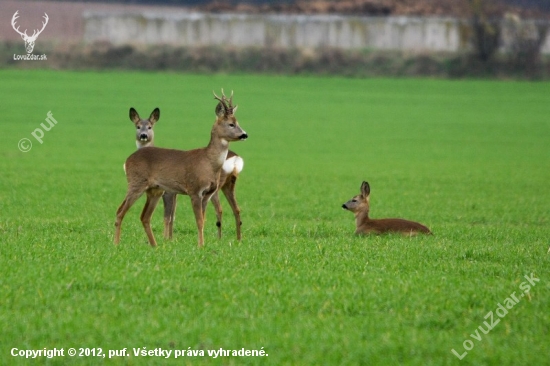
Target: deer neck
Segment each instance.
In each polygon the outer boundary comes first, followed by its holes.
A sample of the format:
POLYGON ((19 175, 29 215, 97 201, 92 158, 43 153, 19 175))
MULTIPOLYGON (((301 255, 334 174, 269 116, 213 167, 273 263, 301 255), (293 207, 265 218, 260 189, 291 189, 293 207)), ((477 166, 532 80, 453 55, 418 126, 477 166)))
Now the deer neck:
POLYGON ((138 151, 140 148, 147 147, 153 147, 154 145, 153 140, 152 140, 149 142, 142 142, 138 140, 136 140, 136 144, 138 151))
POLYGON ((206 146, 206 151, 208 158, 215 170, 220 170, 222 167, 227 157, 228 152, 229 142, 225 139, 219 137, 213 129, 211 134, 211 138, 209 143, 207 147, 206 146))
POLYGON ((368 210, 363 210, 355 213, 356 222, 356 226, 358 227, 362 224, 367 222, 370 221, 368 214, 369 213, 368 210))

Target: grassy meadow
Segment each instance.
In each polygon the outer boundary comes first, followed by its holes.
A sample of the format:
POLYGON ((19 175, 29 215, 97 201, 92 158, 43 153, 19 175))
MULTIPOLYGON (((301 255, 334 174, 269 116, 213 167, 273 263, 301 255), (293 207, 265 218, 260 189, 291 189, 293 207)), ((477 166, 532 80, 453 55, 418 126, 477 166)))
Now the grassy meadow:
POLYGON ((240 75, 191 75, 171 73, 30 71, 0 70, 3 142, 0 152, 0 364, 111 364, 115 365, 186 364, 352 365, 367 364, 448 365, 548 365, 548 343, 550 339, 550 253, 550 83, 414 79, 361 79, 240 75), (234 90, 238 121, 250 136, 248 140, 230 145, 246 162, 237 184, 237 197, 242 210, 243 241, 236 241, 233 215, 224 198, 223 238, 217 240, 214 210, 209 204, 204 249, 197 249, 195 224, 188 196, 179 196, 173 241, 163 239, 162 201, 157 208, 152 225, 159 247, 150 248, 139 218, 144 199, 135 204, 124 219, 120 246, 112 245, 115 214, 127 191, 122 164, 135 149, 134 128, 127 115, 131 106, 146 118, 156 106, 162 111, 155 129, 156 146, 186 149, 206 146, 215 117, 212 91, 234 90), (406 238, 397 235, 355 237, 354 215, 341 209, 341 204, 357 193, 363 179, 371 184, 371 218, 401 217, 425 223, 435 235, 406 238), (12 356, 13 349, 22 350, 64 348, 65 357, 28 359, 12 356), (264 350, 267 357, 208 356, 208 350, 244 350, 264 350), (135 356, 133 348, 173 350, 172 357, 135 356), (68 357, 70 348, 101 349, 106 356, 68 357), (49 111, 57 122, 38 142, 32 134, 43 125, 49 111), (527 293, 520 288, 530 274, 539 279, 527 293), (17 146, 22 138, 30 139, 33 148, 23 153, 17 146), (487 329, 489 311, 498 323, 486 334, 477 327, 487 329), (108 351, 125 349, 128 355, 109 359, 108 351), (505 304, 511 305, 502 318, 495 311, 505 304), (508 300, 514 292, 518 300, 515 305, 508 300), (186 354, 175 360, 175 350, 186 354))

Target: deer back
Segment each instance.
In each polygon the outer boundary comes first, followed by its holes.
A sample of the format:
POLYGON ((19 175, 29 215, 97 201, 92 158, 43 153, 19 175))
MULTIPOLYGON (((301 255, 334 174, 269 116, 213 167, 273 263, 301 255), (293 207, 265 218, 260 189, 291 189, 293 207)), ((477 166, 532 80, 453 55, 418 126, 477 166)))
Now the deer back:
POLYGON ((420 233, 431 234, 430 230, 425 226, 416 222, 398 218, 389 218, 387 219, 367 219, 357 225, 357 233, 360 234, 377 233, 379 234, 391 232, 398 232, 404 234, 413 234, 420 233))
POLYGON ((215 169, 208 158, 204 148, 185 151, 183 150, 169 149, 154 147, 145 147, 138 150, 128 157, 125 164, 126 174, 129 184, 151 188, 159 188, 169 192, 184 194, 192 194, 201 191, 208 190, 212 185, 217 183, 219 173, 215 169))

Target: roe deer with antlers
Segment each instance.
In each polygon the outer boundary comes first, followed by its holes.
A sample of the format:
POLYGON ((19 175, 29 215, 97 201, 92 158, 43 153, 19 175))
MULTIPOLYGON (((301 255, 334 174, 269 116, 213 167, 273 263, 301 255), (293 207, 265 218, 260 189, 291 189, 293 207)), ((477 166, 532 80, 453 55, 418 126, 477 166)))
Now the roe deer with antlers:
POLYGON ((25 46, 27 53, 32 53, 37 38, 42 32, 45 28, 49 20, 47 13, 42 17, 46 20, 42 23, 43 25, 41 30, 36 29, 34 30, 32 36, 28 36, 26 32, 27 30, 26 28, 24 32, 19 31, 19 25, 16 29, 16 21, 19 17, 18 15, 18 11, 16 11, 12 18, 11 24, 13 28, 16 32, 20 34, 25 43, 25 46))
MULTIPOLYGON (((242 170, 244 165, 243 159, 234 152, 229 150, 226 160, 223 165, 221 173, 219 186, 229 203, 235 217, 236 227, 237 239, 241 241, 241 228, 242 224, 240 216, 240 209, 237 203, 235 193, 235 185, 239 174, 242 170)), ((136 144, 138 149, 143 147, 154 146, 154 125, 158 121, 160 112, 158 108, 153 111, 148 119, 142 119, 134 108, 130 108, 130 119, 134 124, 136 128, 136 144)), ((164 238, 171 239, 173 235, 173 226, 177 201, 176 194, 165 192, 162 197, 164 206, 164 238)), ((215 208, 217 218, 218 236, 221 239, 222 213, 221 203, 219 199, 218 190, 212 196, 211 201, 215 208)), ((232 103, 232 94, 228 102, 230 106, 232 103)))
POLYGON ((216 108, 216 120, 212 128, 210 142, 206 147, 187 151, 152 147, 145 147, 137 150, 126 160, 125 168, 128 184, 126 197, 118 209, 116 218, 114 243, 118 244, 120 240, 121 223, 126 213, 135 202, 144 192, 148 196, 141 216, 141 220, 151 246, 157 245, 150 226, 150 220, 155 208, 164 192, 189 195, 191 200, 198 230, 198 246, 202 247, 204 243, 203 231, 206 205, 208 201, 218 188, 221 170, 227 157, 229 143, 233 141, 245 140, 248 136, 244 130, 240 127, 235 116, 237 106, 233 106, 223 94, 222 99, 214 94, 215 98, 219 102, 216 108))
MULTIPOLYGON (((223 165, 220 175, 219 188, 211 197, 211 201, 215 208, 217 220, 216 225, 218 229, 218 238, 222 237, 222 209, 219 197, 219 189, 223 192, 233 212, 235 218, 237 239, 241 241, 241 229, 242 223, 240 215, 240 209, 236 200, 235 191, 235 187, 237 179, 244 166, 244 160, 233 151, 228 150, 227 157, 223 165)), ((165 223, 168 222, 168 227, 165 226, 165 237, 172 238, 173 230, 173 224, 175 216, 175 207, 176 203, 175 200, 170 214, 165 209, 165 223)), ((222 98, 225 98, 230 106, 232 105, 233 95, 233 91, 227 100, 222 89, 222 98)))
POLYGON ((355 196, 347 202, 342 205, 343 208, 352 212, 355 214, 356 222, 356 234, 380 234, 390 232, 396 232, 401 233, 404 235, 412 236, 420 233, 431 234, 430 230, 425 226, 419 223, 402 219, 395 218, 385 219, 370 219, 368 215, 369 213, 369 205, 370 187, 368 182, 364 181, 361 186, 359 195, 355 196))

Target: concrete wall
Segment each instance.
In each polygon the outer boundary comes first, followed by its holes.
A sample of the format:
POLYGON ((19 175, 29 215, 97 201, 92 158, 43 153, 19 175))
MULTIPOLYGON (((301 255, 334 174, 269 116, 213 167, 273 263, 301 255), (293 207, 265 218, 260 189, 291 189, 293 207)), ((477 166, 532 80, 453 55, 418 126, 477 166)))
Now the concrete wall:
MULTIPOLYGON (((467 21, 451 18, 427 17, 362 17, 331 15, 273 15, 217 14, 176 12, 120 13, 86 12, 84 16, 85 27, 84 36, 85 41, 107 41, 117 44, 131 43, 138 44, 156 44, 160 43, 187 46, 224 45, 238 47, 280 47, 284 48, 301 47, 333 47, 347 49, 366 49, 414 51, 442 51, 453 52, 466 50, 471 47, 471 28, 467 21)), ((547 37, 543 52, 550 53, 550 37, 547 37)), ((505 38, 507 33, 503 32, 505 38)))

